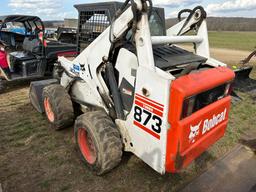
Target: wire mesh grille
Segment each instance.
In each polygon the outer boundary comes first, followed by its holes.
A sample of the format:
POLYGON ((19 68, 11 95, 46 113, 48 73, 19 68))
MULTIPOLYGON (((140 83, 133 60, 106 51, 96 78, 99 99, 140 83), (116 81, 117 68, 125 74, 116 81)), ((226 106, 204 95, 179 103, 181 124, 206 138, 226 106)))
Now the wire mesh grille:
POLYGON ((110 25, 109 16, 109 15, 108 11, 102 10, 104 11, 81 11, 80 14, 79 29, 78 44, 78 48, 80 52, 84 49, 95 39, 110 25))

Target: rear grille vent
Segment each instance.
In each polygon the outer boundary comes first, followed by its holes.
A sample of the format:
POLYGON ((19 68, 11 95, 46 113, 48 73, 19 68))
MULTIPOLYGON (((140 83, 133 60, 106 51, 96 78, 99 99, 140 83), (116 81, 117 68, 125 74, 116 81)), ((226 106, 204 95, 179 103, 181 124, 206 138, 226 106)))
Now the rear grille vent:
POLYGON ((207 91, 204 92, 197 95, 192 96, 184 100, 182 112, 181 119, 185 118, 211 104, 227 96, 230 92, 229 90, 230 88, 231 83, 227 83, 229 84, 224 84, 207 91))

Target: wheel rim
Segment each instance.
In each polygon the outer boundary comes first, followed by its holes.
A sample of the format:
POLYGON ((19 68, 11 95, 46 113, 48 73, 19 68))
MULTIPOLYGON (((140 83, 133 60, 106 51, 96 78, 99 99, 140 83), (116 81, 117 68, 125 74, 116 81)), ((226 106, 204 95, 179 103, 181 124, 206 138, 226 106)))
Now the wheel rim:
POLYGON ((48 118, 50 122, 54 122, 54 115, 50 102, 49 103, 49 98, 48 97, 44 99, 44 104, 45 112, 47 116, 47 118, 48 118))
POLYGON ((81 151, 82 154, 86 160, 89 164, 94 164, 94 163, 96 160, 96 151, 94 143, 91 136, 85 129, 81 128, 79 128, 78 131, 78 141, 79 147, 81 151))

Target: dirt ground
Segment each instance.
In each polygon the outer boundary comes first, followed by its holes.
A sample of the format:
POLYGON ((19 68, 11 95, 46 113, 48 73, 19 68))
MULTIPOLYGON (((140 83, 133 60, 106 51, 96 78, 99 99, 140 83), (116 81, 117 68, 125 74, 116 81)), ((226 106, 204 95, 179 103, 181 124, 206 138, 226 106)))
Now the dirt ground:
POLYGON ((214 58, 216 58, 224 62, 225 63, 234 64, 234 65, 239 63, 242 59, 246 58, 246 57, 251 53, 247 51, 231 50, 222 48, 212 48, 211 51, 211 56, 214 58))
MULTIPOLYGON (((35 111, 29 102, 28 95, 28 82, 18 86, 10 87, 6 93, 0 95, 0 192, 2 187, 4 192, 48 192, 69 191, 73 192, 92 191, 166 191, 177 191, 187 184, 191 180, 203 171, 214 161, 231 149, 237 142, 241 134, 248 129, 255 129, 255 119, 256 111, 255 102, 248 94, 240 93, 245 100, 233 106, 230 118, 230 122, 226 136, 194 162, 191 166, 179 174, 168 174, 161 176, 136 157, 136 156, 126 153, 123 158, 121 165, 108 174, 102 177, 98 177, 89 171, 80 160, 74 145, 72 126, 68 129, 57 132, 51 129, 45 117, 35 111)), ((231 51, 230 55, 224 49, 217 49, 212 51, 218 58, 224 61, 237 61, 248 54, 244 52, 235 52, 231 51)), ((254 72, 254 78, 256 73, 254 72)))
MULTIPOLYGON (((215 58, 225 63, 227 63, 231 65, 235 65, 239 64, 239 62, 247 57, 250 53, 249 51, 233 50, 222 48, 211 48, 210 51, 211 57, 215 58)), ((193 50, 192 46, 186 45, 185 45, 181 47, 183 47, 191 51, 193 50)), ((256 63, 256 60, 254 59, 253 63, 256 63)))

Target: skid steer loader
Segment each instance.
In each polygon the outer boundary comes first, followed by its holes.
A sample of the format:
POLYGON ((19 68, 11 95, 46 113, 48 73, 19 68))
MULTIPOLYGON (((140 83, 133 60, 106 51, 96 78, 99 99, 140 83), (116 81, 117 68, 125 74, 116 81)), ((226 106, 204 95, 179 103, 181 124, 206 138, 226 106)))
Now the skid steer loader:
MULTIPOLYGON (((38 103, 42 100, 46 115, 53 128, 57 130, 70 126, 74 123, 74 134, 79 153, 87 166, 93 170, 97 175, 102 175, 117 166, 121 160, 123 151, 132 152, 160 174, 168 172, 175 173, 186 167, 196 158, 224 135, 227 126, 231 100, 230 93, 235 74, 222 63, 210 57, 206 21, 206 13, 202 7, 197 7, 190 16, 168 30, 168 37, 164 28, 160 28, 163 24, 164 20, 159 19, 152 6, 151 0, 126 0, 117 12, 111 24, 74 59, 59 57, 59 65, 60 83, 44 86, 42 98, 36 93, 39 89, 36 84, 32 84, 30 94, 32 103, 38 103), (175 45, 181 43, 195 43, 196 54, 187 51, 175 45), (193 36, 180 36, 186 31, 195 29, 197 33, 193 36), (151 35, 151 27, 158 27, 159 34, 151 35), (74 115, 76 111, 80 111, 81 115, 77 117, 74 115)), ((78 36, 82 37, 80 33, 88 34, 93 27, 87 28, 95 20, 91 17, 100 18, 104 13, 99 5, 99 10, 89 9, 90 14, 81 24, 78 36)), ((97 27, 99 19, 95 19, 97 27)), ((104 18, 104 25, 108 22, 104 18)))

